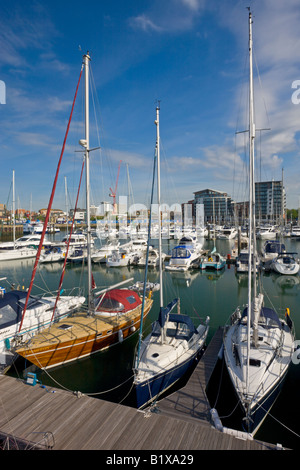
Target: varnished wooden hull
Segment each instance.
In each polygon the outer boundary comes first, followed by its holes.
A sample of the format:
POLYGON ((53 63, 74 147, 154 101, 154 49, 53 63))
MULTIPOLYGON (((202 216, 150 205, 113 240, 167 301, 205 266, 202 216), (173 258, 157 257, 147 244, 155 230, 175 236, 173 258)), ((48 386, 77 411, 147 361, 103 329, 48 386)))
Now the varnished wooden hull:
MULTIPOLYGON (((116 344, 131 336, 139 329, 141 318, 141 305, 132 311, 118 317, 106 318, 95 316, 88 317, 85 313, 79 313, 64 320, 54 324, 48 329, 33 338, 23 347, 16 349, 16 353, 42 369, 47 369, 80 359, 91 355, 116 344)), ((151 309, 153 301, 152 299, 145 299, 144 320, 151 309)))

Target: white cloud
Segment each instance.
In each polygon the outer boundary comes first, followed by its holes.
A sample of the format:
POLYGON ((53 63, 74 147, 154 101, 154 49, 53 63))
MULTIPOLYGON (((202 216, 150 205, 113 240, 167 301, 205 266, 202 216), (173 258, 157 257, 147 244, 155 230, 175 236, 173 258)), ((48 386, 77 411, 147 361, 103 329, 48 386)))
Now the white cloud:
POLYGON ((153 31, 160 32, 164 29, 163 28, 154 23, 151 19, 144 14, 143 14, 131 19, 130 22, 131 26, 132 26, 138 29, 142 29, 144 31, 153 31))
POLYGON ((198 11, 203 5, 203 2, 200 0, 181 0, 182 4, 190 9, 194 11, 198 11))
POLYGON ((171 0, 167 2, 155 1, 151 3, 151 7, 145 12, 135 17, 131 18, 129 23, 131 27, 140 29, 149 32, 149 31, 169 33, 180 33, 192 29, 195 25, 200 13, 204 11, 205 0, 171 0))

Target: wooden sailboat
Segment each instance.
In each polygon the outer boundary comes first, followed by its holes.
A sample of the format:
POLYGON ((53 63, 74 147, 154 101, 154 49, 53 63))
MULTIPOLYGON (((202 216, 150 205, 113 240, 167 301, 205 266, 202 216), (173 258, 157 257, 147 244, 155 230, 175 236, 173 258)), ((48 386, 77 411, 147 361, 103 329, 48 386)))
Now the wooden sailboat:
POLYGON ((287 309, 286 319, 281 319, 273 309, 264 306, 264 297, 262 293, 258 293, 256 275, 256 266, 255 207, 254 176, 254 148, 255 132, 253 106, 252 40, 252 16, 249 10, 249 53, 250 75, 249 114, 250 118, 249 139, 250 148, 249 157, 250 170, 249 175, 250 179, 249 190, 249 216, 250 220, 249 241, 248 282, 248 305, 242 312, 238 307, 231 317, 231 324, 225 331, 223 340, 225 361, 229 375, 243 414, 243 428, 249 433, 255 434, 267 415, 279 392, 292 358, 294 343, 293 326, 287 309))
MULTIPOLYGON (((15 352, 40 368, 46 369, 74 361, 90 355, 120 342, 132 335, 140 327, 142 299, 133 289, 117 289, 117 285, 97 293, 98 297, 95 299, 93 292, 93 280, 91 268, 91 241, 89 179, 89 71, 90 58, 87 53, 83 58, 83 64, 85 71, 85 139, 80 141, 85 150, 86 180, 87 239, 88 301, 87 310, 77 312, 62 321, 56 321, 46 330, 35 336, 21 347, 17 348, 15 352)), ((149 312, 153 301, 150 293, 145 301, 144 318, 149 312)))
MULTIPOLYGON (((163 291, 163 286, 161 232, 161 227, 158 228, 160 261, 159 265, 160 283, 160 310, 158 319, 152 326, 152 332, 141 342, 142 333, 140 331, 140 339, 137 354, 135 359, 134 382, 136 393, 137 408, 142 408, 151 403, 178 381, 194 364, 204 347, 209 327, 209 318, 207 318, 205 323, 201 323, 196 329, 191 318, 187 315, 180 314, 179 305, 179 299, 174 299, 164 308, 163 291), (178 306, 178 313, 172 313, 176 305, 178 306)), ((157 159, 157 166, 158 206, 160 208, 160 167, 159 148, 160 144, 159 129, 159 107, 156 111, 157 141, 156 145, 157 159)))

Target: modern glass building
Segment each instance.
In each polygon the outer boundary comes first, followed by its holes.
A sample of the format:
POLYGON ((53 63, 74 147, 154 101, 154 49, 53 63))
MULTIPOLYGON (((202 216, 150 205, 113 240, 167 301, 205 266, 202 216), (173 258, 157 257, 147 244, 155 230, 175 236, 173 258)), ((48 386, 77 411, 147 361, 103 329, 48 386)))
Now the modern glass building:
POLYGON ((223 224, 233 221, 233 202, 230 196, 226 193, 211 189, 205 189, 205 190, 194 192, 194 207, 197 204, 204 204, 204 221, 210 223, 215 219, 216 223, 223 224))
POLYGON ((255 196, 256 216, 257 220, 264 222, 280 223, 283 219, 286 211, 286 196, 285 189, 282 181, 267 181, 265 182, 259 182, 255 183, 255 196))

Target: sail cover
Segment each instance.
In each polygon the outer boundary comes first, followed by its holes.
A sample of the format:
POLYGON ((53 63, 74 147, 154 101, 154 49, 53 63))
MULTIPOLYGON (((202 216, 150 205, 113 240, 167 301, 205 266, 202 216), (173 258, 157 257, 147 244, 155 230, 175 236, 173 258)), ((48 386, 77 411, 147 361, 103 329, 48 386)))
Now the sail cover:
POLYGON ((137 307, 142 303, 141 299, 135 291, 128 289, 112 289, 104 295, 102 300, 97 308, 97 311, 108 311, 112 312, 113 311, 125 313, 126 312, 132 310, 137 307))
POLYGON ((169 303, 166 307, 161 307, 159 314, 158 321, 161 327, 163 327, 167 318, 167 317, 178 301, 178 299, 175 299, 169 303))

